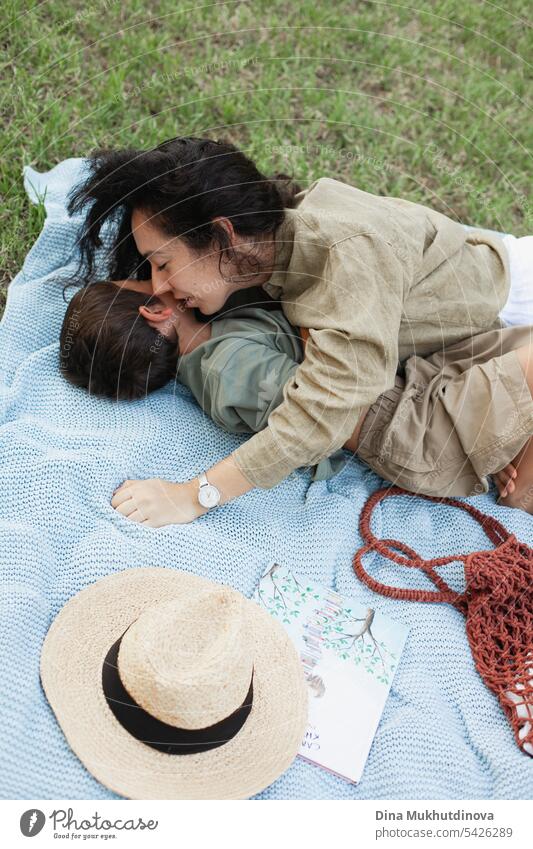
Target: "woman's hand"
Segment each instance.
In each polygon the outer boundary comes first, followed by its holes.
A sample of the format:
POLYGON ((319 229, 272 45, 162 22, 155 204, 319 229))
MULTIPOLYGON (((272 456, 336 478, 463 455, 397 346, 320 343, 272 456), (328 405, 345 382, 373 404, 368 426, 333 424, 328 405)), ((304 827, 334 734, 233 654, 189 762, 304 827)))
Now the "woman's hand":
MULTIPOLYGON (((165 525, 188 523, 209 511, 201 506, 198 500, 199 479, 195 478, 183 483, 174 483, 160 479, 136 480, 126 480, 115 492, 111 501, 112 506, 127 518, 149 527, 157 528, 165 525)), ((253 486, 237 467, 233 455, 229 455, 207 471, 208 481, 219 489, 221 496, 220 505, 248 492, 253 486)))
POLYGON ((198 488, 198 481, 194 480, 183 483, 174 483, 160 479, 150 479, 146 480, 126 480, 115 492, 111 501, 112 506, 125 517, 148 527, 157 528, 170 524, 181 524, 191 522, 208 511, 199 504, 197 496, 198 488))

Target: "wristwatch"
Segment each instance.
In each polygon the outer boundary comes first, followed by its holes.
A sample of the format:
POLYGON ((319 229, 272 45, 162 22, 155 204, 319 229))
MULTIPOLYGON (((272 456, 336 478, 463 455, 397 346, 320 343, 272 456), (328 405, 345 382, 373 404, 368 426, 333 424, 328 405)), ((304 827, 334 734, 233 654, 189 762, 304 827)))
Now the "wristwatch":
POLYGON ((199 482, 198 499, 199 503, 204 507, 208 509, 212 509, 218 506, 220 502, 221 496, 220 492, 217 487, 209 483, 205 472, 202 472, 198 477, 199 482))

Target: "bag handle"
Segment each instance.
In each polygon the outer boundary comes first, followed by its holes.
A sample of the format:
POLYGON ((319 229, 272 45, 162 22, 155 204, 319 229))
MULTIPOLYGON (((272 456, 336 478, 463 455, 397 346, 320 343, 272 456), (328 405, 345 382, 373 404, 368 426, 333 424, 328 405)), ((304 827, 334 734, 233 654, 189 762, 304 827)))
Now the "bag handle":
POLYGON ((482 513, 470 504, 453 498, 439 497, 413 493, 397 486, 381 488, 373 493, 366 502, 361 513, 359 525, 361 535, 367 543, 354 554, 353 566, 357 576, 373 590, 389 597, 414 601, 439 602, 449 602, 466 613, 467 601, 467 591, 461 594, 449 587, 442 577, 435 572, 435 567, 459 560, 465 562, 471 554, 456 554, 426 560, 403 542, 392 539, 379 539, 371 532, 370 523, 372 512, 377 503, 386 497, 404 495, 456 506, 471 514, 480 524, 486 534, 497 547, 511 536, 505 527, 493 517, 482 513), (404 589, 383 584, 370 576, 363 567, 362 560, 363 555, 370 550, 375 550, 397 563, 410 567, 422 569, 437 587, 437 591, 428 590, 404 589), (393 549, 403 552, 405 557, 397 553, 393 549))

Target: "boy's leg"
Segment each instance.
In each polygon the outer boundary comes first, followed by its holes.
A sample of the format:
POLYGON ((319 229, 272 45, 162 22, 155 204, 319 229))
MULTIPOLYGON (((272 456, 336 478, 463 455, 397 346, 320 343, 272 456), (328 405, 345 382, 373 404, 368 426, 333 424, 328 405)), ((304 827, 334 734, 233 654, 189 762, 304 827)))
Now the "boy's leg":
POLYGON ((404 363, 405 376, 397 375, 394 387, 382 394, 370 408, 362 424, 357 454, 382 477, 411 491, 441 496, 452 495, 467 496, 487 492, 489 488, 488 476, 504 468, 524 447, 533 433, 533 397, 516 350, 533 346, 533 326, 517 326, 487 331, 465 339, 426 358, 411 356, 404 363))

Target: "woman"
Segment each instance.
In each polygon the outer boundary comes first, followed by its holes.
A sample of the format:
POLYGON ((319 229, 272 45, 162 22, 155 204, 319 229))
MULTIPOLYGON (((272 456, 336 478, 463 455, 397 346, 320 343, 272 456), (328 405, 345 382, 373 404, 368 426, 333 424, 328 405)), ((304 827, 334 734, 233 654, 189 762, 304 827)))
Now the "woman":
POLYGON ((272 488, 298 467, 313 465, 350 440, 359 457, 386 478, 413 491, 445 495, 469 495, 488 490, 487 476, 498 472, 504 503, 515 504, 533 471, 529 439, 533 432, 533 367, 530 363, 530 327, 505 327, 499 315, 510 294, 510 258, 501 238, 487 231, 470 231, 437 211, 399 198, 379 197, 324 177, 303 192, 282 175, 270 180, 260 173, 252 161, 230 144, 203 139, 173 139, 149 151, 122 150, 96 154, 88 180, 73 193, 70 212, 88 209, 81 248, 90 280, 103 224, 111 219, 119 224, 112 248, 111 279, 151 279, 155 295, 171 291, 175 298, 209 316, 221 311, 230 295, 257 285, 279 300, 290 323, 308 329, 305 358, 284 388, 284 400, 271 414, 267 426, 198 478, 180 484, 157 480, 126 481, 115 493, 111 504, 128 518, 152 526, 187 522, 255 487, 272 488), (519 457, 522 475, 511 482, 519 457))

